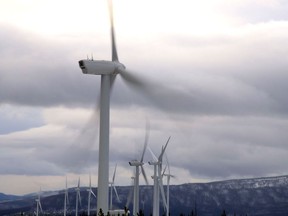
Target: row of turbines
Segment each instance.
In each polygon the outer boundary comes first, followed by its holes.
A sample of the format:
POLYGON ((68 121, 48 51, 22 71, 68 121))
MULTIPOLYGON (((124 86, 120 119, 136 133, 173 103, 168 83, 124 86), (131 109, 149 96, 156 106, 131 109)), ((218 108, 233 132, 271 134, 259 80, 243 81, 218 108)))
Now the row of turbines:
MULTIPOLYGON (((169 215, 169 190, 170 178, 175 176, 170 174, 170 166, 167 158, 166 157, 167 162, 167 166, 162 170, 163 161, 163 157, 168 144, 170 140, 170 136, 166 143, 162 148, 161 152, 157 158, 150 148, 148 148, 153 158, 153 161, 149 161, 148 164, 154 166, 154 173, 152 177, 153 181, 153 216, 158 216, 160 208, 159 204, 160 202, 160 193, 161 191, 161 196, 164 208, 167 215, 169 215), (167 178, 167 186, 166 197, 165 195, 163 183, 163 178, 165 175, 167 178), (165 172, 168 166, 168 173, 165 172)), ((146 138, 144 145, 143 151, 140 160, 133 160, 129 162, 129 166, 135 166, 134 188, 133 209, 133 215, 137 215, 139 212, 139 183, 140 169, 143 176, 147 185, 149 184, 143 165, 144 165, 143 161, 145 152, 147 147, 147 140, 146 138)))
MULTIPOLYGON (((148 162, 148 164, 153 166, 154 170, 152 178, 153 180, 153 216, 159 216, 160 206, 160 192, 161 195, 163 206, 167 216, 169 216, 169 192, 170 178, 175 176, 170 174, 170 167, 167 155, 165 152, 166 149, 170 140, 170 136, 166 143, 162 148, 161 152, 158 157, 152 152, 151 148, 148 148, 154 160, 148 162), (163 177, 167 177, 166 192, 166 196, 164 190, 163 177), (164 154, 166 157, 166 161, 167 163, 164 169, 162 169, 163 165, 163 158, 164 154), (165 173, 167 169, 168 173, 165 173)), ((144 155, 147 149, 147 140, 145 140, 144 146, 140 160, 135 160, 129 161, 129 165, 135 167, 135 172, 133 178, 133 215, 135 216, 139 214, 139 180, 140 174, 142 174, 147 185, 149 184, 143 165, 144 155)), ((113 210, 113 190, 119 203, 121 202, 115 185, 115 180, 117 167, 116 163, 111 181, 109 180, 110 190, 109 215, 127 214, 124 209, 113 210)), ((75 189, 76 195, 75 212, 75 216, 78 216, 79 209, 79 205, 81 205, 80 184, 80 177, 79 177, 77 186, 75 189)), ((89 186, 87 190, 88 194, 88 199, 87 212, 88 216, 90 216, 91 210, 91 196, 97 197, 92 189, 91 182, 91 173, 89 176, 89 186)), ((64 206, 63 215, 66 216, 68 208, 69 202, 68 195, 67 176, 66 178, 66 185, 64 195, 64 206)), ((41 188, 36 201, 36 216, 38 216, 43 211, 40 198, 41 188)), ((128 195, 127 200, 126 206, 127 208, 130 202, 130 198, 128 195)))

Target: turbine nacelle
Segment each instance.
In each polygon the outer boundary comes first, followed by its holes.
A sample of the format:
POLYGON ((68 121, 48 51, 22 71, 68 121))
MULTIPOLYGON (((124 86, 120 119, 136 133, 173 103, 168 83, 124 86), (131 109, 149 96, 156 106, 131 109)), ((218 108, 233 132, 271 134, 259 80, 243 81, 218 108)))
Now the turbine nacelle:
POLYGON ((80 60, 79 63, 79 65, 81 69, 84 74, 105 75, 110 75, 119 73, 120 71, 125 69, 125 66, 122 64, 116 61, 98 60, 80 60))
POLYGON ((148 164, 151 165, 159 165, 161 163, 158 161, 149 161, 148 164))
POLYGON ((133 160, 129 162, 129 165, 132 166, 141 166, 145 163, 135 160, 133 160))

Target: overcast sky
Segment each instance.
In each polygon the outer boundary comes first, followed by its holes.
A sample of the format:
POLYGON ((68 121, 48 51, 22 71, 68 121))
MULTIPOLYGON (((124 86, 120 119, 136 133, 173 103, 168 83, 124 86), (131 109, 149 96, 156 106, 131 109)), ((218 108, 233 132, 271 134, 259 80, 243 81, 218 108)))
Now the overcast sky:
MULTIPOLYGON (((111 99, 110 166, 110 176, 118 163, 115 185, 129 185, 134 171, 127 162, 140 157, 145 137, 146 118, 150 123, 149 146, 156 155, 171 135, 167 151, 172 174, 176 176, 170 183, 206 182, 236 178, 262 177, 288 174, 288 152, 288 102, 287 98, 288 86, 288 3, 283 0, 205 0, 200 2, 192 0, 169 1, 165 0, 120 0, 114 2, 114 14, 119 60, 131 71, 147 84, 142 88, 136 88, 126 83, 119 76, 116 80, 111 99)), ((100 84, 100 76, 83 75, 78 65, 79 60, 88 58, 111 60, 110 31, 107 2, 103 0, 61 0, 1 0, 0 8, 0 192, 12 194, 24 194, 38 191, 40 186, 43 190, 64 189, 66 175, 68 179, 68 187, 75 187, 79 176, 83 185, 88 185, 88 172, 92 173, 93 186, 97 186, 98 154, 98 127, 97 106, 100 84)), ((146 174, 152 175, 152 167, 145 163, 146 174)), ((145 157, 145 162, 153 159, 147 150, 145 157)))

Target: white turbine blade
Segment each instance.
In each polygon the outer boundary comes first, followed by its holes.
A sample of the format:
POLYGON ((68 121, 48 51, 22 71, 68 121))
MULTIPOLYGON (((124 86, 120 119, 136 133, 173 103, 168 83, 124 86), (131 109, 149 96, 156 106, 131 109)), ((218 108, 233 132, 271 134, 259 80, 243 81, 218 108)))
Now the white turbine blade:
POLYGON ((144 158, 144 155, 146 151, 149 137, 150 127, 149 123, 150 122, 146 121, 146 130, 145 135, 144 146, 143 151, 142 153, 140 162, 142 163, 144 158))
POLYGON ((169 86, 164 83, 156 82, 150 79, 145 78, 127 70, 122 69, 119 74, 123 80, 128 86, 132 88, 152 102, 151 105, 152 105, 166 112, 172 112, 176 111, 179 112, 179 110, 186 112, 189 110, 187 109, 183 110, 188 103, 193 103, 191 101, 197 100, 198 102, 199 97, 188 91, 184 91, 181 87, 177 86, 173 87, 169 86), (184 107, 183 104, 187 104, 184 107))
POLYGON ((96 196, 94 192, 93 192, 91 188, 91 193, 96 199, 96 196))
POLYGON ((84 147, 92 147, 98 135, 99 120, 100 112, 100 104, 101 98, 100 100, 100 95, 98 95, 96 101, 96 105, 91 116, 86 123, 81 131, 79 135, 79 137, 77 137, 77 141, 74 143, 72 147, 78 147, 79 142, 84 143, 82 144, 87 145, 84 147))
POLYGON ((125 205, 128 209, 131 202, 132 198, 132 197, 134 190, 134 179, 132 179, 132 181, 131 185, 127 199, 126 205, 125 205))
POLYGON ((170 168, 170 166, 167 154, 165 153, 166 160, 167 162, 168 172, 167 176, 169 176, 169 181, 170 179, 170 177, 175 178, 177 177, 175 175, 171 175, 170 168))
POLYGON ((158 159, 149 146, 148 145, 148 150, 149 150, 153 158, 154 162, 157 162, 158 160, 158 159))
POLYGON ((150 185, 149 184, 146 173, 145 172, 143 165, 141 165, 141 171, 145 181, 146 185, 150 185))
POLYGON ((112 52, 112 61, 117 61, 118 63, 118 57, 116 45, 115 34, 114 27, 113 10, 112 0, 110 0, 108 1, 109 7, 110 22, 111 28, 111 36, 112 52))
POLYGON ((115 75, 111 75, 110 78, 110 87, 111 91, 110 89, 110 96, 113 91, 114 84, 117 76, 117 74, 113 74, 115 75))
POLYGON ((159 184, 159 186, 161 193, 161 198, 162 196, 163 203, 165 210, 167 209, 167 205, 164 189, 161 175, 159 178, 159 182, 158 180, 159 184))
POLYGON ((80 189, 77 193, 77 194, 79 198, 79 203, 81 207, 81 202, 80 189))
POLYGON ((142 91, 143 89, 147 90, 149 89, 149 85, 146 84, 149 83, 142 80, 144 79, 137 76, 129 71, 125 70, 121 70, 120 73, 121 78, 130 86, 137 89, 138 90, 142 91))
POLYGON ((40 211, 43 212, 42 206, 40 201, 39 199, 39 203, 40 211))
POLYGON ((164 147, 164 149, 163 147, 160 155, 159 154, 158 160, 162 162, 162 158, 165 151, 170 140, 171 136, 170 136, 167 141, 164 147))
POLYGON ((117 201, 120 203, 121 202, 119 197, 118 194, 117 190, 114 184, 113 187, 113 188, 116 195, 117 201))
POLYGON ((117 166, 117 165, 116 163, 114 170, 112 181, 112 184, 114 184, 116 172, 117 166))
POLYGON ((165 156, 168 168, 168 173, 170 176, 170 166, 167 154, 166 153, 164 154, 165 156))
POLYGON ((166 165, 163 171, 161 176, 164 176, 167 168, 167 167, 166 165))
POLYGON ((91 173, 89 173, 89 187, 91 190, 91 173))

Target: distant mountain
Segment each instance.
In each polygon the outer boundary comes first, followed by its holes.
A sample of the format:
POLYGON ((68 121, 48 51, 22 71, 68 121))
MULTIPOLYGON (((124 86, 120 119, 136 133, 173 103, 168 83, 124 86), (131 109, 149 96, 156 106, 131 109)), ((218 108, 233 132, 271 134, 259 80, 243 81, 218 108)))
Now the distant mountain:
POLYGON ((0 203, 2 201, 13 200, 18 198, 20 196, 13 195, 9 195, 2 193, 0 193, 0 203))
MULTIPOLYGON (((207 183, 195 183, 170 186, 170 211, 172 216, 197 214, 199 216, 220 216, 225 209, 227 215, 269 216, 288 216, 288 176, 279 176, 277 177, 231 180, 207 183)), ((38 195, 36 193, 20 197, 18 196, 12 196, 8 202, 6 198, 12 195, 1 194, 0 211, 0 215, 15 215, 20 212, 33 213, 36 208, 36 204, 35 200, 38 195)), ((41 198, 42 208, 46 214, 55 215, 63 215, 64 191, 44 192, 42 193, 41 198)), ((140 208, 145 210, 144 214, 149 216, 152 212, 152 208, 153 186, 140 186, 140 208)), ((119 204, 115 198, 113 201, 115 208, 119 209, 124 207, 131 196, 132 187, 126 186, 116 187, 121 201, 119 204)), ((69 188, 69 211, 71 215, 76 215, 74 214, 76 199, 75 188, 69 188)), ((85 212, 87 208, 88 196, 87 188, 81 187, 81 207, 80 212, 85 212)), ((93 196, 90 202, 95 214, 96 204, 96 200, 93 196)), ((129 207, 132 213, 132 198, 129 207)), ((97 189, 93 188, 94 193, 97 194, 97 189)))

